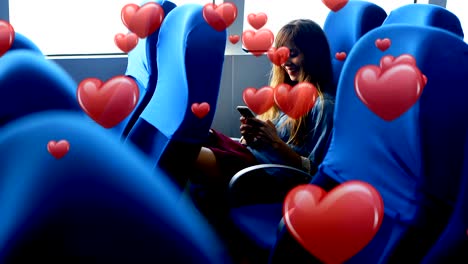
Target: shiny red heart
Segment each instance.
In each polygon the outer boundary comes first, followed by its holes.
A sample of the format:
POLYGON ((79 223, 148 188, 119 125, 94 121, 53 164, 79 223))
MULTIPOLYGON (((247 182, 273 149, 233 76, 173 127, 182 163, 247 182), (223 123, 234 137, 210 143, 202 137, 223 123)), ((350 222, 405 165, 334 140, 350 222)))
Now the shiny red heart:
POLYGON ((274 47, 273 47, 268 50, 267 55, 271 62, 276 65, 279 66, 280 66, 285 63, 286 63, 289 58, 290 54, 290 52, 289 48, 285 47, 281 47, 277 49, 274 47))
POLYGON ((252 111, 258 115, 260 115, 264 113, 271 108, 274 104, 274 90, 271 86, 266 86, 259 89, 251 88, 246 88, 243 92, 243 99, 245 103, 252 111))
POLYGON ((335 58, 340 61, 344 61, 346 59, 347 55, 345 52, 338 52, 335 54, 335 58))
POLYGON ((134 33, 141 38, 145 38, 153 33, 158 29, 159 29, 165 16, 164 9, 158 3, 154 2, 148 2, 140 7, 135 4, 128 4, 123 7, 121 13, 121 18, 123 23, 130 31, 134 33))
POLYGON ((229 41, 233 44, 235 44, 240 40, 240 36, 238 35, 230 35, 229 37, 229 41))
POLYGON ((2 20, 0 20, 0 57, 6 53, 11 47, 14 41, 15 36, 15 32, 12 26, 9 22, 2 20))
MULTIPOLYGON (((406 64, 411 65, 417 68, 417 66, 415 58, 410 54, 402 54, 396 58, 390 55, 387 55, 380 59, 380 66, 382 71, 386 71, 389 68, 394 65, 401 64, 406 64)), ((424 86, 427 82, 427 78, 424 74, 420 74, 423 76, 421 76, 422 86, 424 86)))
POLYGON ((204 102, 199 104, 197 103, 193 103, 191 107, 192 112, 199 118, 203 118, 204 117, 208 114, 210 110, 210 106, 208 103, 204 102))
POLYGON ((406 64, 414 66, 416 66, 416 61, 414 57, 412 55, 408 54, 403 54, 395 58, 395 57, 391 55, 387 55, 381 58, 380 62, 380 66, 383 72, 389 68, 394 65, 399 64, 406 64))
POLYGON ((248 15, 247 19, 249 24, 254 28, 258 30, 261 28, 267 23, 268 19, 266 14, 261 12, 257 14, 252 13, 248 15))
POLYGON ((130 32, 126 34, 119 33, 115 35, 114 41, 118 48, 124 52, 127 53, 134 49, 137 45, 139 40, 137 35, 134 33, 130 32))
POLYGON ((380 38, 375 41, 375 43, 376 47, 380 49, 382 51, 384 51, 388 49, 391 45, 391 40, 388 38, 380 39, 380 38))
POLYGON ((104 83, 100 80, 96 78, 89 78, 82 81, 78 86, 77 93, 78 102, 85 113, 102 126, 106 128, 110 128, 115 126, 122 121, 132 112, 139 100, 139 89, 137 83, 131 78, 123 75, 114 77, 104 83))
POLYGON ((233 23, 237 17, 238 12, 237 8, 235 4, 230 2, 225 2, 218 6, 218 5, 212 3, 208 3, 204 5, 202 13, 205 20, 211 27, 218 31, 223 31, 233 23))
POLYGON ((418 68, 413 65, 405 63, 399 64, 387 65, 385 72, 379 67, 372 65, 365 66, 358 70, 355 76, 355 91, 360 99, 370 110, 383 119, 387 121, 393 120, 399 117, 416 103, 420 96, 428 79, 420 72, 418 68))
POLYGON ((335 12, 337 12, 345 6, 348 2, 348 0, 322 0, 323 3, 331 10, 335 12))
POLYGON ((318 96, 318 91, 316 87, 312 84, 307 82, 302 82, 297 84, 293 87, 289 85, 284 83, 277 86, 274 90, 274 100, 276 104, 281 110, 285 114, 294 119, 298 119, 307 113, 312 109, 315 104, 316 100, 318 96))
POLYGON ((261 29, 256 32, 252 30, 247 30, 243 32, 242 37, 242 42, 246 49, 255 56, 260 56, 268 51, 272 47, 274 40, 274 34, 270 30, 266 29, 261 29))
POLYGON ((353 180, 339 185, 327 193, 320 187, 312 184, 300 185, 291 190, 286 197, 283 207, 285 225, 292 236, 306 249, 313 255, 325 263, 342 263, 361 251, 373 238, 379 229, 383 220, 384 206, 382 198, 377 190, 369 184, 361 181, 353 180))
POLYGON ((47 147, 48 152, 57 159, 61 159, 63 157, 68 153, 70 146, 69 142, 66 140, 61 140, 57 142, 52 140, 48 142, 47 147))

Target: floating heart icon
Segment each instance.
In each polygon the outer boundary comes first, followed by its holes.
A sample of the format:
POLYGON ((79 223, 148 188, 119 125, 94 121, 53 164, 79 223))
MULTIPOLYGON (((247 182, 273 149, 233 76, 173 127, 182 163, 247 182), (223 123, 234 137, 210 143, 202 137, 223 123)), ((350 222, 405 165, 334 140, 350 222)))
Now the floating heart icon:
POLYGON ((121 18, 123 23, 130 31, 134 33, 141 38, 145 38, 153 33, 160 28, 162 22, 165 16, 164 9, 158 3, 154 2, 148 2, 140 7, 135 4, 128 4, 123 7, 121 13, 121 18))
POLYGON ((383 219, 384 207, 382 198, 377 190, 369 184, 361 181, 354 180, 340 184, 328 193, 318 186, 310 184, 297 186, 289 192, 285 199, 283 207, 285 225, 294 238, 313 255, 325 263, 342 263, 361 251, 372 239, 380 228, 383 219))
POLYGON ((266 14, 261 12, 257 14, 252 13, 248 15, 247 19, 249 24, 254 28, 258 30, 261 28, 267 23, 268 19, 266 14))
POLYGON ((13 28, 9 22, 2 20, 0 20, 0 57, 6 53, 11 47, 14 41, 15 36, 15 32, 13 28))
POLYGON ((123 52, 127 53, 134 49, 138 43, 139 40, 137 35, 133 32, 129 32, 129 33, 125 35, 126 34, 119 33, 115 35, 114 41, 118 48, 122 50, 123 52))
POLYGON ((229 37, 229 41, 233 44, 235 44, 240 40, 240 36, 238 35, 230 35, 229 37))
POLYGON ((82 81, 79 85, 77 91, 77 95, 78 101, 81 107, 86 113, 89 116, 99 124, 107 129, 115 126, 127 117, 133 110, 139 99, 139 89, 137 83, 131 78, 123 75, 114 77, 104 83, 100 80, 96 78, 89 78, 82 81))
POLYGON ((204 117, 208 114, 210 110, 210 106, 208 103, 204 102, 199 104, 197 103, 193 103, 191 107, 192 112, 199 118, 203 118, 204 117))
POLYGON ((244 45, 249 51, 251 53, 255 56, 260 56, 268 51, 272 47, 274 40, 274 34, 270 30, 266 29, 261 29, 256 32, 252 30, 247 30, 243 32, 242 37, 242 41, 244 45))
POLYGON ((246 88, 243 92, 243 99, 245 103, 252 111, 258 115, 260 115, 264 113, 271 108, 274 104, 274 90, 271 86, 266 86, 259 89, 251 88, 246 88))
POLYGON ((388 49, 391 45, 391 40, 388 38, 380 39, 380 38, 375 41, 375 43, 376 47, 380 49, 382 51, 384 51, 388 49))
POLYGON ((68 153, 70 146, 69 142, 66 140, 61 140, 57 142, 52 140, 48 142, 47 147, 48 152, 57 159, 61 159, 63 157, 68 153))
POLYGON ((403 54, 395 58, 395 57, 391 55, 387 55, 381 58, 380 62, 380 66, 382 71, 386 71, 389 68, 394 65, 401 64, 406 64, 411 65, 416 67, 416 61, 414 57, 412 55, 408 54, 403 54))
POLYGON ((313 84, 306 82, 302 82, 297 84, 293 87, 289 85, 284 83, 277 86, 274 90, 274 100, 277 106, 287 115, 292 118, 297 119, 301 117, 307 113, 312 109, 315 104, 316 100, 318 96, 318 92, 316 88, 313 84))
POLYGON ((336 12, 343 8, 348 2, 348 0, 322 0, 323 3, 331 10, 335 12, 336 12))
POLYGON ((335 54, 335 58, 340 61, 344 61, 346 58, 347 54, 344 52, 338 52, 335 54))
POLYGON ((355 91, 360 99, 370 110, 383 119, 387 121, 393 120, 399 117, 416 103, 422 93, 425 83, 424 76, 416 66, 404 63, 402 64, 395 64, 391 66, 384 71, 379 67, 372 65, 365 66, 358 70, 355 77, 355 91))
POLYGON ((236 6, 234 3, 226 2, 218 6, 212 3, 208 3, 204 5, 202 13, 205 20, 211 27, 218 31, 223 31, 233 23, 237 17, 238 11, 236 6))
POLYGON ((279 66, 280 66, 285 63, 286 63, 289 58, 290 54, 290 51, 288 47, 281 47, 277 49, 274 47, 273 47, 268 50, 267 55, 271 62, 276 65, 279 66))

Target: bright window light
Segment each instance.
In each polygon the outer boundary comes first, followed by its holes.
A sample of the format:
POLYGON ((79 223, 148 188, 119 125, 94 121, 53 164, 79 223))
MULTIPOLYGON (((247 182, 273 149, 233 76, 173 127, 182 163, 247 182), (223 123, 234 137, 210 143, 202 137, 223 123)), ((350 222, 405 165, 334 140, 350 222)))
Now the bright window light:
MULTIPOLYGON (((460 1, 450 0, 452 1, 447 1, 446 8, 453 13, 458 17, 461 23, 462 28, 465 35, 466 36, 468 33, 468 7, 464 1, 460 1)), ((466 41, 466 37, 465 36, 465 41, 466 41)))
POLYGON ((414 0, 372 0, 368 2, 372 2, 383 8, 386 12, 388 14, 395 9, 400 8, 398 7, 404 6, 410 4, 414 4, 414 0))
POLYGON ((248 22, 247 18, 249 14, 256 14, 261 12, 266 14, 268 18, 267 22, 263 28, 271 30, 274 35, 276 35, 280 28, 292 20, 302 18, 311 19, 323 27, 324 22, 330 10, 319 0, 287 0, 289 1, 281 0, 245 0, 244 8, 244 26, 243 30, 255 30, 248 22))
MULTIPOLYGON (((244 31, 250 29, 255 30, 248 22, 247 18, 249 14, 262 12, 268 15, 268 21, 264 27, 272 31, 275 36, 281 27, 292 20, 302 18, 311 19, 323 27, 326 18, 330 11, 320 0, 287 0, 287 4, 285 0, 245 0, 244 25, 244 31)), ((401 6, 414 3, 414 0, 368 0, 382 7, 387 13, 401 6)))
MULTIPOLYGON (((128 29, 123 24, 121 17, 121 10, 127 4, 134 3, 138 4, 144 1, 120 0, 51 0, 31 1, 9 0, 9 19, 16 32, 23 34, 34 42, 41 50, 46 55, 76 55, 107 54, 124 53, 114 44, 114 38, 117 33, 127 33, 128 29)), ((204 0, 173 0, 172 2, 179 6, 188 3, 197 3, 203 5, 212 1, 204 0)), ((217 0, 216 4, 223 1, 217 0)))

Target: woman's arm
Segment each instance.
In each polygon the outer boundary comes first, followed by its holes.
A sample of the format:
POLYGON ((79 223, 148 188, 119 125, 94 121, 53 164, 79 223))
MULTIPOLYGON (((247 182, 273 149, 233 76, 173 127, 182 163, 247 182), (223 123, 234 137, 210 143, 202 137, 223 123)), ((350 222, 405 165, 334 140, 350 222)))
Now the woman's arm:
POLYGON ((288 165, 296 168, 303 169, 302 164, 303 164, 301 156, 297 153, 279 137, 278 133, 274 124, 269 120, 265 122, 259 119, 248 119, 245 124, 247 125, 257 132, 255 132, 257 144, 259 144, 264 148, 268 148, 275 152, 285 165, 288 165))

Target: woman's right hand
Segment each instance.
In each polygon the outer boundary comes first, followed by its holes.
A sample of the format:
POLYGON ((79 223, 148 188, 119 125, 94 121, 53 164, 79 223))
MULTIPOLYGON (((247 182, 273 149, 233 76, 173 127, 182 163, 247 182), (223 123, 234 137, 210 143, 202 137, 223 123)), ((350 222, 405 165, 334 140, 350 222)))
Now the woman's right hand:
POLYGON ((246 145, 252 145, 252 143, 254 143, 256 138, 256 134, 254 129, 255 128, 245 122, 248 120, 245 117, 241 116, 240 119, 240 124, 241 122, 240 129, 240 133, 242 137, 242 139, 240 143, 246 145))

